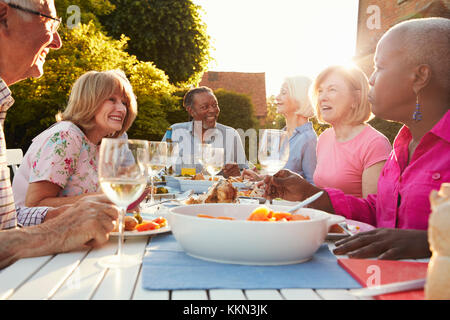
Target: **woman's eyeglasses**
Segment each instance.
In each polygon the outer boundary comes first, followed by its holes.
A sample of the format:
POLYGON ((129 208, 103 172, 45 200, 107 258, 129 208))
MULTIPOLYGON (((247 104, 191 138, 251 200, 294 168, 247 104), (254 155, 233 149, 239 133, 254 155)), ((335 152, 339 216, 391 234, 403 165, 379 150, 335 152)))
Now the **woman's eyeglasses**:
POLYGON ((52 33, 56 33, 62 21, 62 18, 59 17, 57 18, 44 14, 38 11, 33 10, 21 7, 21 6, 13 4, 7 4, 12 8, 26 12, 40 16, 53 20, 52 29, 52 33))

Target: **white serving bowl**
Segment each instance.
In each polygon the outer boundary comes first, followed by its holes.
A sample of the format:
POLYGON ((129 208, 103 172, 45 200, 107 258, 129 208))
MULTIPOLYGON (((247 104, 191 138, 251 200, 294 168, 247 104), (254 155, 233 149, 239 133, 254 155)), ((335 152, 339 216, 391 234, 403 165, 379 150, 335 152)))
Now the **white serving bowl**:
MULTIPOLYGON (((334 215, 318 210, 306 208, 300 209, 297 213, 310 217, 310 220, 281 222, 251 221, 246 220, 253 210, 262 205, 256 204, 206 204, 190 205, 171 208, 167 218, 174 236, 186 253, 194 257, 206 260, 225 263, 255 265, 278 265, 299 263, 309 260, 323 243, 331 225, 345 221, 344 217, 334 215), (204 214, 216 217, 223 216, 232 217, 237 220, 230 220, 214 219, 197 217, 198 214, 204 214)), ((280 212, 289 210, 290 206, 266 205, 273 210, 280 212)))

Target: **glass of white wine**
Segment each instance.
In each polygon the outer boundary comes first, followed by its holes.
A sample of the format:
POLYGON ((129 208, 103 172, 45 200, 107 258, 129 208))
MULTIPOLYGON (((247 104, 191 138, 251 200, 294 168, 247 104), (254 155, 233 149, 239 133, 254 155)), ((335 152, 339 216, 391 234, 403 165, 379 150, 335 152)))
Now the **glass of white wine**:
POLYGON ((123 222, 127 207, 142 195, 147 185, 146 166, 148 155, 148 142, 144 140, 118 139, 103 138, 101 143, 99 157, 98 172, 100 185, 102 190, 111 201, 121 209, 118 222, 119 236, 117 254, 103 258, 98 262, 101 266, 109 268, 115 268, 126 267, 140 263, 139 258, 122 254, 123 234, 124 229, 123 222))
POLYGON ((204 145, 202 152, 202 163, 205 169, 209 174, 211 176, 211 180, 214 181, 215 176, 221 171, 224 165, 224 149, 211 146, 212 145, 204 145))
POLYGON ((166 142, 167 144, 167 155, 166 170, 166 174, 170 176, 174 174, 174 171, 176 163, 179 157, 179 146, 177 142, 166 142))
POLYGON ((284 167, 289 157, 289 137, 287 132, 283 130, 273 129, 265 129, 260 131, 260 139, 258 153, 258 159, 263 169, 265 169, 266 173, 270 175, 273 175, 284 167))
POLYGON ((159 174, 161 170, 165 168, 167 161, 167 142, 152 141, 148 141, 148 160, 147 165, 148 175, 151 181, 151 192, 150 204, 154 204, 154 178, 159 174))

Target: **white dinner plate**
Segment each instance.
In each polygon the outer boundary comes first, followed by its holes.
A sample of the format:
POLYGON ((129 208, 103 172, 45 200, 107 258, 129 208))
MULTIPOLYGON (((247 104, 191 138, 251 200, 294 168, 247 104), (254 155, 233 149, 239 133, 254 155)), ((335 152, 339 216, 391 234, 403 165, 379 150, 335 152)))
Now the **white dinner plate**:
MULTIPOLYGON (((136 230, 132 231, 124 231, 124 238, 142 237, 147 236, 155 235, 163 233, 170 232, 171 230, 170 226, 167 226, 162 228, 153 230, 144 231, 140 232, 136 230)), ((119 236, 119 232, 112 232, 111 231, 110 236, 117 237, 119 236)))

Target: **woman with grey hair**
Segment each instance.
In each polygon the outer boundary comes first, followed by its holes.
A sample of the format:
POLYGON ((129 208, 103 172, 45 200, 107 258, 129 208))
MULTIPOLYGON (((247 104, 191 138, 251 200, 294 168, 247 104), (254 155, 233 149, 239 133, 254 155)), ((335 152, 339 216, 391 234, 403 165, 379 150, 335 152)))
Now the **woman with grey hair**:
MULTIPOLYGON (((276 98, 277 112, 284 116, 286 123, 285 129, 289 136, 289 149, 290 151, 288 160, 284 168, 290 170, 299 174, 309 182, 313 184, 313 177, 316 166, 316 152, 317 136, 309 119, 315 115, 315 113, 308 95, 309 88, 312 82, 308 77, 302 76, 286 77, 281 87, 280 92, 276 98)), ((259 180, 263 178, 253 171, 249 170, 244 170, 242 174, 244 178, 249 178, 252 180, 259 180)))

